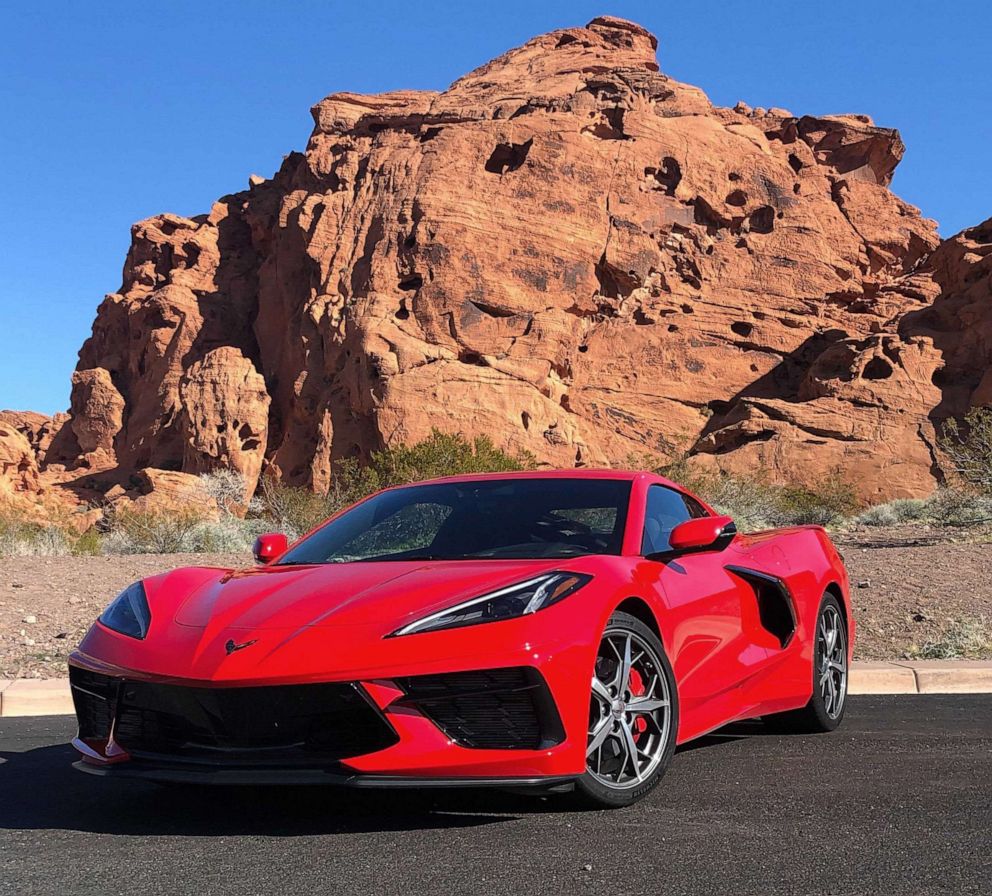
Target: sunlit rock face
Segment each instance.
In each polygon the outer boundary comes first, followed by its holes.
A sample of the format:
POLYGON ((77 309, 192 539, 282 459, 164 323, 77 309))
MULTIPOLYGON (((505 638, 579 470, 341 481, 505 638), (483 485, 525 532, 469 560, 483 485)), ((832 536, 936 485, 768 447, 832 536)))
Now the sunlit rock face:
POLYGON ((442 93, 334 94, 312 108, 315 126, 305 152, 290 154, 274 178, 258 178, 196 219, 162 214, 134 226, 121 289, 103 302, 74 376, 71 418, 49 446, 45 464, 67 479, 99 475, 123 479, 144 468, 195 473, 229 465, 243 472, 251 488, 264 468, 294 483, 327 488, 334 459, 424 437, 432 428, 488 435, 507 450, 526 449, 553 466, 617 464, 631 455, 664 458, 688 449, 698 465, 742 472, 765 466, 773 477, 813 482, 839 467, 871 498, 927 493, 936 481, 935 423, 992 397, 988 222, 939 246, 934 224, 887 189, 904 148, 897 132, 855 115, 814 118, 777 109, 715 108, 702 91, 659 72, 656 38, 632 22, 600 17, 588 25, 545 34, 471 72, 442 93))

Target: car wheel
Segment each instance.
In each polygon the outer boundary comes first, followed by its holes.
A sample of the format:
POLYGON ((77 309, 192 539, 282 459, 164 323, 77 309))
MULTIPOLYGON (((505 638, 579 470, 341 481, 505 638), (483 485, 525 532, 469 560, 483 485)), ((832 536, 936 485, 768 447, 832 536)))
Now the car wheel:
POLYGON ((678 701, 673 672, 660 641, 647 625, 627 613, 617 612, 609 620, 599 646, 592 678, 585 772, 576 783, 576 796, 581 804, 595 808, 618 808, 632 804, 656 786, 664 774, 675 748, 678 719, 678 701))
POLYGON ((809 703, 799 710, 764 717, 765 724, 774 730, 784 732, 811 733, 832 731, 841 723, 845 711, 848 680, 848 647, 846 626, 843 611, 836 597, 828 593, 822 598, 817 618, 812 669, 813 679, 813 692, 809 703))

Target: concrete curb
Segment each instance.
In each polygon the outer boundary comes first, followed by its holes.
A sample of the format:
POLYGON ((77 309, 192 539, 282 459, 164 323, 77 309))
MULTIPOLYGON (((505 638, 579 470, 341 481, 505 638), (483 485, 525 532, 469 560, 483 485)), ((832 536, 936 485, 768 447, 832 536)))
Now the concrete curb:
MULTIPOLYGON (((853 695, 876 695, 992 693, 992 661, 933 661, 853 662, 849 679, 849 693, 853 695)), ((73 714, 74 709, 67 679, 21 679, 12 681, 0 680, 0 717, 7 717, 73 714)))

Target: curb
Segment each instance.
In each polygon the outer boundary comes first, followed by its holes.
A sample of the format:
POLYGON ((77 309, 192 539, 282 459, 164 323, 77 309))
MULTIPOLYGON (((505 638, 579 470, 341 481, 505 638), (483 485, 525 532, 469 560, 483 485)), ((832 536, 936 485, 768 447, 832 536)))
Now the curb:
MULTIPOLYGON (((903 661, 881 662, 859 661, 852 664, 849 679, 849 694, 854 695, 886 695, 992 693, 992 661, 903 661)), ((73 714, 74 708, 67 679, 20 679, 14 681, 0 680, 0 717, 14 717, 73 714)))

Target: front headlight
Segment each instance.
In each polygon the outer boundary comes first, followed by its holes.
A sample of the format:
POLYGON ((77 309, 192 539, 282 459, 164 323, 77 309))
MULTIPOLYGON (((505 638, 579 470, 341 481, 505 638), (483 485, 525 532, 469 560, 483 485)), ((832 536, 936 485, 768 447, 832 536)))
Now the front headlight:
POLYGON ((505 620, 533 613, 557 602, 578 590, 591 580, 591 576, 570 572, 558 571, 540 575, 536 577, 469 600, 411 623, 392 633, 391 637, 505 620))
POLYGON ((110 604, 99 617, 99 622, 106 627, 119 633, 141 640, 146 636, 150 622, 150 613, 142 582, 136 582, 119 594, 110 604))

